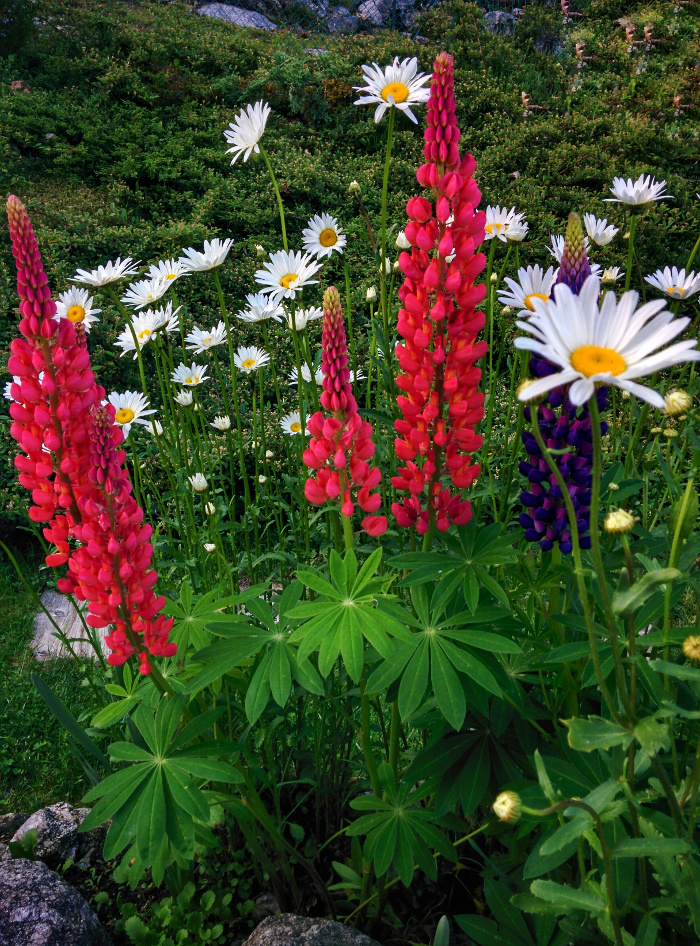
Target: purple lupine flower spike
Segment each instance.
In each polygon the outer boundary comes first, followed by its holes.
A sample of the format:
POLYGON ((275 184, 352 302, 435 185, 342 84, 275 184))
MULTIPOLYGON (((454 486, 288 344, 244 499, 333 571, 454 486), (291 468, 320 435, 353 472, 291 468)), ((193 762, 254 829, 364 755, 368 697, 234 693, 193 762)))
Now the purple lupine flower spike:
MULTIPOLYGON (((587 407, 575 407, 569 400, 566 387, 560 386, 551 391, 547 399, 538 405, 538 421, 544 442, 552 450, 563 450, 570 447, 570 452, 555 455, 555 460, 569 491, 576 514, 581 548, 590 548, 589 530, 593 448, 590 415, 587 407)), ((529 481, 520 498, 525 511, 518 517, 527 541, 538 542, 543 551, 551 550, 557 541, 563 554, 569 554, 572 548, 571 531, 561 491, 544 458, 531 431, 525 431, 522 435, 528 458, 520 463, 519 470, 529 481)), ((591 274, 580 217, 572 212, 569 217, 562 260, 556 283, 565 282, 574 294, 578 294, 585 280, 591 274)), ((545 359, 534 357, 529 362, 530 375, 534 377, 544 377, 560 370, 545 359)), ((599 410, 605 407, 607 397, 606 388, 599 388, 596 393, 599 410)), ((531 415, 529 406, 524 412, 529 422, 531 415)), ((603 434, 608 430, 604 422, 601 426, 603 434)))

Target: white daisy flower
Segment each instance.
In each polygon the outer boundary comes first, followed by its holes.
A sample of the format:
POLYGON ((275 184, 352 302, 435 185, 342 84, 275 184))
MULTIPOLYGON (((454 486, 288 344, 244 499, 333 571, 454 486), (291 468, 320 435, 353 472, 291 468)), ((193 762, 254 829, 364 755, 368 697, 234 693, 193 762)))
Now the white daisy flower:
POLYGON ((667 267, 657 270, 654 274, 645 277, 645 281, 659 290, 672 299, 685 299, 700 291, 700 274, 696 275, 694 271, 686 275, 685 269, 679 270, 675 266, 671 268, 667 267))
POLYGON ((282 305, 276 302, 272 301, 270 297, 261 292, 254 294, 247 294, 246 299, 248 304, 247 308, 238 312, 237 317, 241 320, 248 323, 255 323, 271 319, 281 322, 285 314, 282 305))
MULTIPOLYGON (((292 435, 300 434, 302 431, 301 416, 299 411, 294 411, 281 418, 280 425, 285 434, 292 435)), ((306 432, 308 433, 308 427, 306 432)))
POLYGON ((218 237, 212 240, 204 242, 203 252, 199 252, 193 248, 183 249, 183 255, 179 260, 183 267, 183 272, 200 272, 207 271, 217 268, 223 264, 234 241, 230 238, 222 241, 218 237))
POLYGON ((411 247, 411 245, 405 234, 405 230, 401 230, 397 235, 395 242, 395 248, 402 250, 409 250, 411 247))
POLYGON ((263 269, 256 271, 255 278, 258 283, 263 286, 262 293, 269 293, 270 299, 276 302, 283 298, 292 298, 307 285, 316 284, 318 280, 310 279, 322 266, 309 255, 298 252, 279 251, 271 254, 269 261, 263 264, 263 269))
MULTIPOLYGON (((307 383, 311 383, 311 371, 307 364, 303 364, 301 371, 302 380, 307 383)), ((298 372, 296 367, 294 367, 288 377, 288 383, 291 385, 297 385, 298 381, 298 372)), ((322 370, 319 366, 314 373, 314 380, 317 385, 321 385, 324 379, 324 375, 322 370)))
POLYGON ((310 307, 306 309, 300 309, 295 312, 293 320, 291 313, 285 311, 285 317, 288 327, 291 331, 293 325, 297 332, 302 331, 306 328, 309 322, 322 319, 324 310, 320 307, 310 307))
POLYGON ((11 389, 13 384, 21 384, 21 377, 13 375, 12 377, 12 381, 7 382, 4 387, 4 398, 10 401, 14 401, 11 389))
POLYGON ((417 119, 413 114, 410 107, 426 103, 430 95, 429 89, 424 87, 430 80, 430 75, 417 72, 418 63, 416 58, 408 58, 400 62, 396 56, 392 65, 382 68, 375 64, 362 66, 365 85, 353 88, 362 95, 354 104, 359 105, 376 104, 375 123, 379 122, 388 108, 396 107, 417 124, 417 119))
POLYGON ((157 419, 153 419, 150 423, 149 428, 149 432, 154 435, 162 436, 164 432, 164 429, 162 425, 157 419))
POLYGON ((604 283, 612 284, 616 283, 618 279, 624 277, 624 273, 620 271, 620 267, 615 266, 604 269, 601 278, 601 282, 604 283))
POLYGON ((486 211, 485 240, 496 238, 503 242, 507 242, 509 238, 518 241, 522 240, 527 232, 528 226, 524 219, 524 213, 516 213, 515 206, 508 210, 497 205, 496 207, 487 206, 486 211))
POLYGON ((366 377, 361 369, 358 369, 357 374, 354 370, 350 370, 350 382, 355 383, 366 379, 366 377))
POLYGON ((555 276, 554 267, 549 267, 546 272, 538 265, 518 269, 518 281, 508 277, 504 280, 511 291, 500 290, 498 294, 499 301, 504 305, 508 305, 519 312, 528 314, 534 312, 534 299, 539 299, 546 303, 549 299, 555 276))
POLYGON ((377 290, 375 286, 370 286, 366 292, 366 302, 370 302, 374 301, 377 297, 377 290))
POLYGON ((231 429, 231 418, 227 415, 223 415, 219 416, 215 416, 214 420, 210 425, 221 432, 231 429))
POLYGON ((602 247, 609 244, 619 231, 619 228, 615 228, 613 225, 607 226, 607 218, 599 219, 593 214, 584 214, 583 221, 586 232, 589 238, 597 245, 602 247))
POLYGON ((100 265, 95 270, 89 271, 78 269, 71 281, 98 287, 105 286, 125 277, 137 274, 139 261, 134 262, 132 258, 128 257, 123 260, 119 257, 113 262, 108 262, 104 266, 100 265))
POLYGON ((178 314, 182 307, 180 306, 173 311, 173 304, 170 300, 166 305, 156 309, 148 309, 144 315, 151 318, 153 326, 153 333, 163 330, 165 334, 170 334, 179 330, 179 316, 178 314))
POLYGON ((620 177, 615 177, 610 192, 614 194, 613 198, 605 198, 605 202, 619 202, 633 206, 638 206, 652 201, 670 199, 674 196, 663 192, 667 181, 656 182, 654 178, 649 175, 642 174, 634 183, 631 178, 626 180, 620 177))
POLYGON ((115 391, 109 394, 107 400, 115 409, 115 423, 121 427, 125 438, 129 435, 132 424, 136 423, 148 427, 153 422, 145 418, 149 415, 156 414, 156 409, 149 409, 149 402, 142 393, 129 391, 119 393, 115 391))
POLYGON ((153 338, 155 331, 155 320, 151 309, 145 313, 136 313, 131 320, 132 331, 128 325, 120 334, 115 342, 116 346, 122 349, 121 357, 128 352, 134 352, 133 358, 137 357, 136 346, 141 350, 153 338), (134 340, 134 333, 137 339, 134 340))
POLYGON ((194 327, 190 333, 185 337, 186 348, 193 350, 196 355, 217 346, 225 343, 227 339, 226 327, 224 321, 219 321, 218 325, 207 331, 194 327))
POLYGON ((148 278, 165 280, 168 282, 173 282, 183 275, 187 275, 188 273, 181 260, 172 258, 160 261, 150 265, 147 274, 148 278))
POLYGON ((204 493, 208 488, 208 483, 205 476, 200 471, 195 474, 187 477, 194 491, 198 493, 204 493))
POLYGON ((340 228, 336 218, 326 213, 314 215, 308 222, 307 228, 302 231, 302 240, 304 249, 319 260, 325 256, 331 257, 334 250, 341 254, 347 242, 347 238, 340 228))
POLYGON ((529 320, 515 323, 534 338, 516 337, 514 347, 531 351, 560 367, 559 371, 545 378, 537 379, 519 396, 522 400, 540 396, 558 386, 570 384, 569 397, 574 405, 582 405, 594 394, 596 384, 614 385, 659 408, 666 406, 664 399, 658 392, 639 384, 634 380, 682 362, 700 360, 700 352, 694 350, 696 339, 678 342, 661 351, 655 351, 684 331, 690 321, 689 317, 674 319, 672 313, 664 310, 665 300, 654 300, 634 311, 640 295, 634 291, 623 293, 618 304, 614 292, 606 292, 600 308, 598 304, 600 281, 589 277, 576 297, 564 283, 554 286, 555 298, 547 303, 534 299, 535 313, 529 320))
POLYGON ((206 552, 210 553, 210 554, 215 552, 216 550, 216 545, 213 543, 206 542, 202 544, 206 552))
POLYGON ((250 347, 239 347, 234 357, 234 363, 237 368, 245 373, 249 374, 268 363, 271 357, 265 351, 254 346, 250 347))
POLYGON ((186 407, 192 405, 193 401, 193 395, 192 391, 186 388, 182 388, 174 397, 174 401, 181 406, 186 407))
POLYGON ((206 374, 206 366, 200 366, 193 362, 189 367, 181 363, 173 372, 171 376, 171 380, 186 387, 193 387, 198 385, 210 377, 206 374))
POLYGON ((234 154, 231 164, 235 164, 238 158, 242 155, 245 163, 251 154, 260 152, 259 142, 265 130, 267 121, 271 112, 270 104, 260 101, 252 105, 247 105, 236 117, 223 132, 227 142, 232 146, 225 152, 234 154))
POLYGON ((92 324, 99 322, 97 315, 103 310, 93 308, 94 299, 89 295, 88 290, 74 286, 59 294, 56 304, 56 315, 60 318, 66 318, 74 324, 83 324, 88 333, 92 324))
MULTIPOLYGON (((561 235, 551 235, 550 238, 551 246, 546 247, 548 251, 560 265, 561 263, 565 247, 565 236, 561 235)), ((584 247, 587 254, 590 246, 590 241, 587 235, 584 238, 584 247)))
POLYGON ((166 279, 157 278, 153 279, 146 279, 130 284, 121 300, 123 304, 134 307, 137 310, 153 304, 161 298, 169 288, 170 284, 166 279))

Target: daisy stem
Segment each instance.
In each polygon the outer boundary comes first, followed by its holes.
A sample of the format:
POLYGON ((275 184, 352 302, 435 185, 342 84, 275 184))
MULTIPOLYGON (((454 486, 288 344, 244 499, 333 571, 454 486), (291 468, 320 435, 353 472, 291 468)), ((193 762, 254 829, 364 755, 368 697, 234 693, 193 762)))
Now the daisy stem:
POLYGON ((576 580, 587 629, 592 660, 601 694, 612 716, 618 723, 622 722, 608 687, 602 668, 589 596, 585 581, 576 514, 568 488, 554 459, 544 442, 539 424, 537 404, 530 404, 530 415, 533 432, 542 456, 545 460, 558 485, 567 510, 567 515, 570 528, 576 580))
POLYGON ((634 262, 634 238, 637 220, 637 215, 631 212, 629 223, 628 256, 627 270, 625 276, 625 292, 629 290, 631 281, 632 269, 634 262))
POLYGON ((140 344, 134 328, 131 315, 127 311, 121 302, 114 289, 108 285, 106 291, 120 312, 127 322, 127 326, 130 330, 135 344, 135 352, 137 357, 143 393, 148 399, 148 391, 143 364, 140 344))
MULTIPOLYGON (((258 372, 259 381, 260 397, 261 419, 260 423, 261 433, 261 454, 263 461, 263 468, 269 483, 270 477, 269 463, 267 461, 267 444, 265 431, 264 414, 264 395, 263 374, 262 369, 258 372)), ((272 511, 277 527, 278 537, 283 550, 286 544, 277 508, 275 503, 270 503, 272 511)), ((256 469, 256 479, 257 477, 257 467, 256 469)))
POLYGON ((288 244, 286 232, 285 217, 281 195, 272 167, 267 154, 261 143, 259 144, 260 150, 266 165, 277 201, 280 218, 284 251, 288 252, 288 244))
MULTIPOLYGON (((260 492, 258 480, 259 472, 257 430, 257 416, 256 389, 255 382, 253 379, 252 392, 252 422, 254 469, 254 489, 256 506, 258 501, 260 492)), ((260 557, 259 533, 257 515, 254 515, 251 509, 251 515, 253 519, 256 558, 260 557)), ((257 369, 262 375, 262 368, 257 369)))
POLYGON ((349 269, 347 260, 344 256, 344 271, 346 294, 346 313, 348 329, 348 333, 350 340, 351 353, 353 366, 353 376, 356 380, 357 372, 357 359, 354 334, 353 330, 352 319, 351 287, 349 269))
POLYGON ((273 382, 277 401, 278 409, 282 407, 282 401, 274 358, 270 347, 269 332, 267 325, 267 320, 262 320, 262 331, 265 349, 270 356, 270 365, 272 372, 273 382))
MULTIPOLYGON (((231 410, 230 403, 219 360, 214 346, 212 350, 214 365, 218 383, 223 397, 226 413, 230 420, 231 410)), ((235 502, 235 477, 234 468, 233 451, 229 448, 229 464, 231 483, 231 490, 232 502, 235 502)), ((229 438, 231 432, 227 431, 229 438)))
MULTIPOLYGON (((380 264, 380 305, 385 337, 387 348, 390 348, 389 333, 389 317, 387 293, 387 277, 385 265, 387 232, 387 204, 388 186, 391 163, 391 159, 396 108, 390 108, 389 112, 388 129, 381 201, 381 241, 380 264)), ((391 354, 389 350, 385 354, 385 359, 389 369, 391 389, 390 393, 393 398, 395 387, 395 383, 391 361, 391 354)))
MULTIPOLYGON (((187 355, 185 340, 185 331, 183 318, 179 316, 178 322, 179 322, 181 341, 183 356, 183 361, 186 361, 187 355)), ((171 291, 173 310, 175 312, 177 311, 178 307, 177 297, 174 288, 171 291)))
POLYGON ((134 496, 137 504, 143 508, 144 504, 142 496, 143 490, 143 486, 140 468, 134 440, 130 429, 128 440, 132 455, 133 479, 132 477, 134 496))
POLYGON ((700 235, 694 245, 694 246, 686 263, 686 273, 688 273, 697 253, 700 251, 700 235))
POLYGON ((622 704, 627 706, 630 718, 634 717, 634 707, 629 704, 629 696, 622 661, 617 626, 608 587, 599 538, 598 514, 600 503, 600 487, 602 475, 602 433, 597 398, 595 392, 588 403, 592 423, 593 445, 593 463, 591 488, 590 519, 591 552, 597 574, 606 621, 608 628, 615 670, 615 675, 618 692, 622 704))

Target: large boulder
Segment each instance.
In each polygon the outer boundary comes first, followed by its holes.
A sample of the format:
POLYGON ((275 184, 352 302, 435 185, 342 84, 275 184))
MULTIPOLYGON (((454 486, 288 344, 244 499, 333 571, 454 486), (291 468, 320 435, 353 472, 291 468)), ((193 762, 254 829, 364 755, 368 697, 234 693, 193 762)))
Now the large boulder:
POLYGON ((19 843, 30 830, 37 830, 37 841, 33 853, 36 858, 53 862, 62 861, 68 858, 76 859, 79 838, 78 828, 89 812, 90 808, 75 808, 66 802, 59 802, 36 812, 24 821, 10 840, 19 843))
POLYGON ((0 859, 0 946, 87 946, 112 946, 100 922, 80 893, 40 861, 0 859))
POLYGON ((255 29, 271 31, 276 29, 276 24, 263 14, 258 12, 220 2, 202 3, 196 10, 198 14, 223 20, 233 25, 255 29))
POLYGON ((9 813, 0 816, 0 842, 6 843, 10 841, 17 830, 29 817, 29 813, 23 812, 18 813, 9 813))
POLYGON ((264 919, 242 946, 380 946, 377 942, 370 937, 340 923, 324 919, 305 918, 292 914, 283 914, 264 919))

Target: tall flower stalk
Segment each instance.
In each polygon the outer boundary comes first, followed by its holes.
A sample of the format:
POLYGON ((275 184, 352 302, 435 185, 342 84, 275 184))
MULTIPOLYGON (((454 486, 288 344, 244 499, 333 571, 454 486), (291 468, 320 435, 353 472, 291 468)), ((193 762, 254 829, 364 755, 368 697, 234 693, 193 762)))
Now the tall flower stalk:
POLYGON ((454 64, 451 56, 441 52, 435 62, 430 93, 424 151, 425 163, 417 171, 418 182, 432 192, 433 201, 418 196, 407 202, 409 222, 404 230, 412 251, 400 253, 399 265, 406 278, 398 293, 402 304, 398 318, 398 333, 405 340, 395 351, 402 372, 396 384, 403 393, 396 399, 402 415, 395 421, 397 458, 405 462, 391 484, 407 497, 391 506, 399 527, 417 526, 428 549, 435 531, 469 522, 472 506, 461 494, 479 474, 481 468, 472 462, 472 454, 482 446, 474 427, 483 417, 483 394, 477 390, 482 374, 476 363, 487 351, 487 342, 476 340, 485 323, 484 314, 474 309, 485 298, 486 286, 474 282, 486 263, 484 254, 476 251, 484 238, 485 215, 475 210, 482 195, 472 177, 477 163, 470 154, 460 158, 454 94, 454 64))

